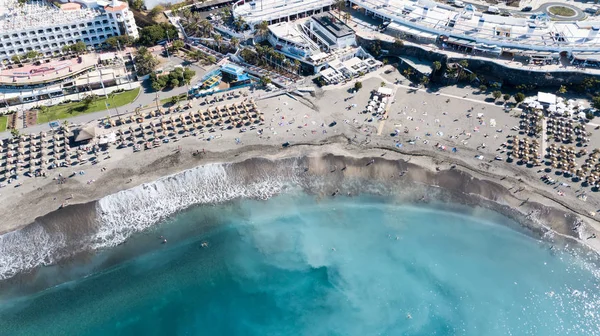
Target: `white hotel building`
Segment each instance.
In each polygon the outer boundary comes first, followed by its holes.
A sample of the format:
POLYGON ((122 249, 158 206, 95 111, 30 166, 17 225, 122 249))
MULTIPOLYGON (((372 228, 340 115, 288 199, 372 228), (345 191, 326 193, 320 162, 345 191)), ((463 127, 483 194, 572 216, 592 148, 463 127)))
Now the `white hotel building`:
POLYGON ((309 17, 313 15, 329 11, 335 0, 241 0, 233 4, 232 11, 234 17, 242 17, 249 26, 251 27, 265 20, 269 24, 273 24, 285 21, 292 21, 301 18, 309 17))
POLYGON ((76 0, 72 3, 67 0, 60 0, 54 4, 44 1, 31 1, 22 5, 16 0, 0 0, 0 61, 10 60, 11 56, 24 54, 30 51, 37 51, 46 56, 60 53, 63 47, 81 41, 90 47, 97 47, 109 37, 121 35, 129 35, 137 39, 138 35, 137 27, 132 13, 128 8, 128 3, 115 0, 110 1, 94 0, 76 0))

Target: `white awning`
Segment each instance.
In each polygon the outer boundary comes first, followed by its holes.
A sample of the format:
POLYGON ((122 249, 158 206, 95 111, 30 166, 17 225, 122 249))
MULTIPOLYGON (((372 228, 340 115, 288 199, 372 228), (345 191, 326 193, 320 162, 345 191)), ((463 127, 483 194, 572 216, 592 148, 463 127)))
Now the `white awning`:
POLYGON ((382 94, 383 95, 388 95, 388 96, 392 95, 393 91, 391 88, 381 87, 378 89, 378 93, 382 94))

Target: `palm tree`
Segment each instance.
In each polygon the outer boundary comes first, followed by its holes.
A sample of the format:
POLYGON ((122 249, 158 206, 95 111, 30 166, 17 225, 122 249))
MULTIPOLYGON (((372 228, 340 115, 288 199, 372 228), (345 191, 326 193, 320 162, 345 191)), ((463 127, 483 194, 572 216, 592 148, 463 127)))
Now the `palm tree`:
POLYGON ((348 13, 346 11, 343 15, 344 23, 347 24, 351 17, 352 16, 348 13))
POLYGON ((237 49, 239 47, 240 43, 239 39, 235 37, 232 37, 230 41, 231 46, 235 49, 237 49))
POLYGON ((203 59, 204 57, 204 53, 199 50, 195 50, 190 53, 190 56, 197 62, 203 59))
POLYGON ((269 32, 268 27, 268 23, 267 21, 263 21, 256 25, 255 24, 255 29, 256 31, 255 36, 262 38, 266 38, 267 37, 269 32))
POLYGON ((219 34, 215 34, 213 37, 214 40, 216 44, 217 48, 220 53, 221 50, 221 44, 223 40, 223 37, 219 34))
POLYGON ((294 68, 296 73, 298 74, 300 69, 300 61, 296 60, 294 60, 294 68))
POLYGON ((203 19, 198 22, 198 27, 200 35, 205 37, 210 35, 213 30, 213 26, 211 22, 205 19, 203 19))
MULTIPOLYGON (((345 7, 345 0, 335 0, 335 6, 338 10, 338 15, 341 15, 342 11, 345 7)), ((340 16, 339 16, 340 18, 342 17, 340 16)))

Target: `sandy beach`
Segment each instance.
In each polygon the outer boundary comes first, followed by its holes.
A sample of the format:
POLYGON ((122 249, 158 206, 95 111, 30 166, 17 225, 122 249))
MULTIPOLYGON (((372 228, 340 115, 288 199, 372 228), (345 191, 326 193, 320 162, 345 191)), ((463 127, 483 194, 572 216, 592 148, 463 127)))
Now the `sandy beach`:
MULTIPOLYGON (((325 176, 357 176, 383 181, 387 179, 405 179, 412 183, 438 187, 450 193, 462 194, 470 202, 488 203, 490 207, 526 222, 530 220, 534 229, 544 231, 550 229, 560 235, 575 238, 600 252, 600 240, 587 237, 599 232, 600 224, 590 213, 600 209, 599 197, 591 191, 585 202, 577 198, 579 187, 566 179, 556 178, 567 185, 550 185, 543 182, 538 168, 527 168, 493 158, 498 155, 506 138, 513 135, 511 128, 519 124, 514 112, 506 112, 502 106, 475 98, 442 93, 438 94, 394 84, 397 74, 383 74, 387 67, 363 80, 363 88, 354 94, 350 93, 352 84, 317 90, 313 96, 300 97, 284 94, 265 99, 266 92, 250 93, 265 118, 265 124, 242 133, 239 129, 225 130, 183 137, 154 149, 133 152, 131 148, 110 149, 110 155, 100 155, 97 165, 84 165, 52 170, 47 177, 25 178, 19 188, 9 185, 0 190, 0 201, 5 205, 0 217, 0 232, 6 233, 23 227, 62 207, 88 203, 119 191, 129 189, 184 170, 211 163, 240 162, 258 157, 272 160, 309 156, 309 173, 325 176), (394 91, 387 107, 388 117, 385 121, 364 113, 372 91, 380 87, 383 83, 394 91), (59 185, 57 178, 59 173, 67 179, 59 185)), ((424 195, 412 194, 413 201, 434 200, 429 188, 424 195)))

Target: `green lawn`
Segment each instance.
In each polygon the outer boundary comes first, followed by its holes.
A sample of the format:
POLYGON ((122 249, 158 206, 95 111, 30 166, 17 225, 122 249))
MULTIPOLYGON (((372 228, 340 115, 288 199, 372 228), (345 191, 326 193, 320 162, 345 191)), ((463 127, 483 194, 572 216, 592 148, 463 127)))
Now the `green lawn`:
POLYGON ((8 120, 8 117, 3 115, 4 116, 0 116, 0 132, 4 132, 6 129, 7 124, 8 120))
MULTIPOLYGON (((175 94, 174 96, 168 97, 160 100, 160 104, 163 105, 164 105, 171 102, 172 97, 176 96, 175 94)), ((179 98, 180 102, 186 99, 187 98, 187 94, 185 93, 181 94, 180 93, 179 98)))
POLYGON ((86 110, 83 102, 75 102, 57 105, 49 107, 48 111, 44 113, 38 113, 38 117, 37 120, 38 124, 45 123, 55 120, 64 119, 88 113, 106 110, 105 102, 108 102, 112 114, 114 112, 113 108, 129 104, 137 97, 140 88, 136 88, 136 89, 115 94, 115 97, 107 99, 103 97, 92 102, 86 110))

